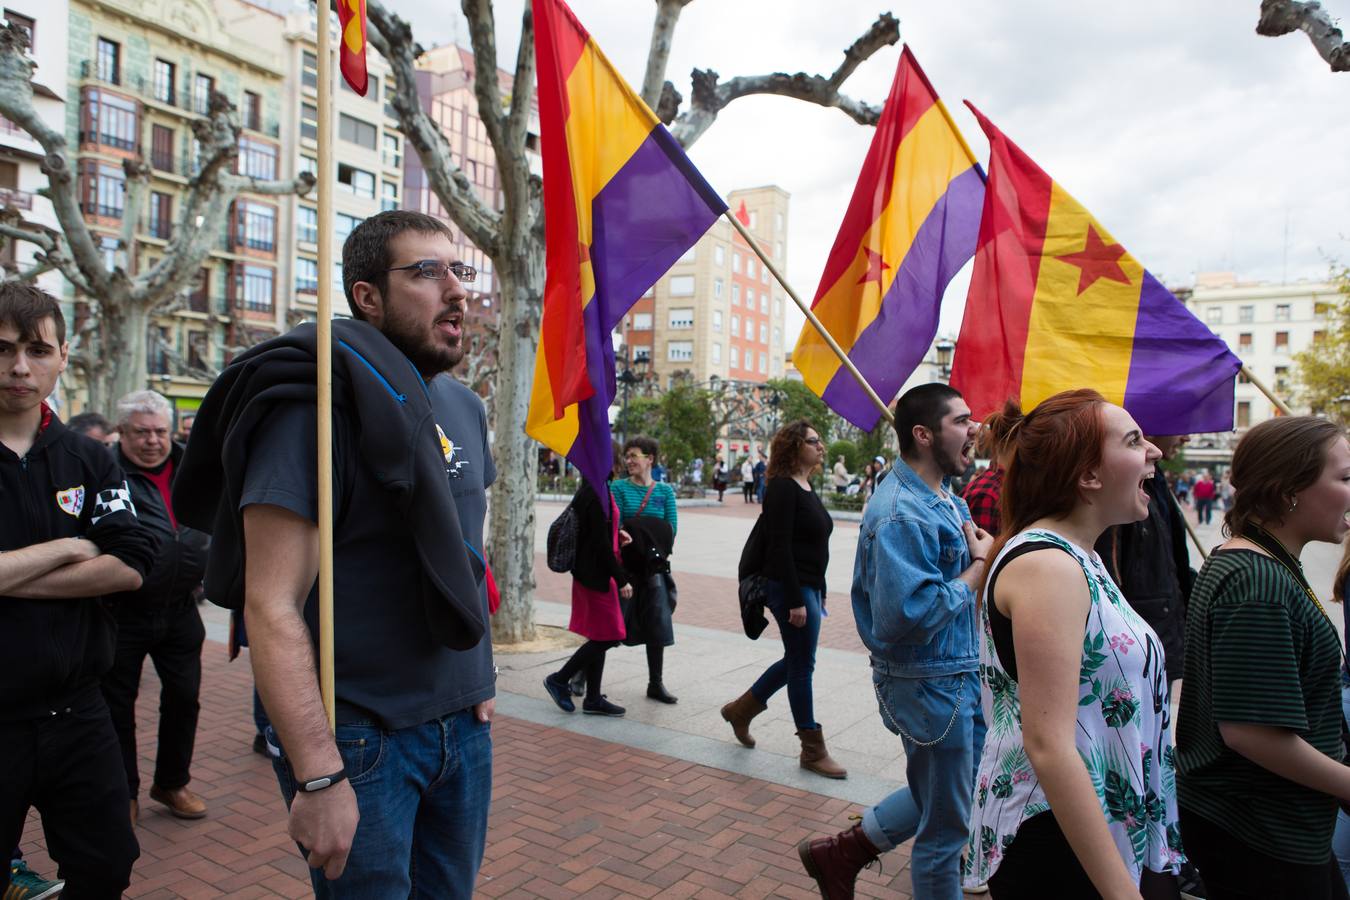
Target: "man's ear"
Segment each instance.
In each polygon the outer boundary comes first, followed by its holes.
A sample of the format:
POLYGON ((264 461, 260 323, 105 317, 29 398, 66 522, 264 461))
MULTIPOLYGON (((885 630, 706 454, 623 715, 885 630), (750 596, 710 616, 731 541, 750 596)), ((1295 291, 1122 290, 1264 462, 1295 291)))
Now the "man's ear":
POLYGON ((928 427, 921 425, 915 425, 912 429, 912 435, 917 446, 930 447, 934 444, 934 437, 933 433, 928 427))
POLYGON ((384 309, 383 299, 378 288, 370 282, 358 281, 352 285, 352 295, 353 303, 365 320, 377 325, 382 321, 384 309))
POLYGON ((61 343, 59 352, 60 360, 58 374, 64 373, 67 369, 69 357, 69 342, 61 343))

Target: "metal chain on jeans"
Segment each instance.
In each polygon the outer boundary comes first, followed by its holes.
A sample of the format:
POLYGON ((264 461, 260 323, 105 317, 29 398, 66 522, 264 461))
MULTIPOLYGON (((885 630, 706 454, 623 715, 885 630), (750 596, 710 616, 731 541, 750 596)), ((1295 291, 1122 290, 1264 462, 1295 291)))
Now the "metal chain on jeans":
POLYGON ((879 684, 874 681, 874 692, 877 697, 880 709, 890 726, 904 739, 909 741, 919 747, 931 747, 941 743, 948 735, 956 722, 962 703, 965 685, 965 673, 958 673, 961 680, 958 690, 957 700, 950 719, 942 735, 930 742, 920 741, 904 730, 895 719, 881 693, 879 684))

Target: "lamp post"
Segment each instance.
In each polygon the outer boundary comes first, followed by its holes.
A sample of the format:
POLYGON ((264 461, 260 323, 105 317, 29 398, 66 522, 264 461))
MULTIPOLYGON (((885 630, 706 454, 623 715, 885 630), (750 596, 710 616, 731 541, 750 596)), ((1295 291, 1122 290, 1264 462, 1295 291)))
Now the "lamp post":
POLYGON ((949 380, 952 369, 951 365, 955 343, 943 337, 937 341, 934 345, 940 380, 945 383, 949 380))
POLYGON ((641 381, 640 377, 632 369, 626 359, 622 370, 617 376, 617 381, 623 387, 620 420, 620 445, 626 444, 627 433, 627 412, 630 389, 641 381))

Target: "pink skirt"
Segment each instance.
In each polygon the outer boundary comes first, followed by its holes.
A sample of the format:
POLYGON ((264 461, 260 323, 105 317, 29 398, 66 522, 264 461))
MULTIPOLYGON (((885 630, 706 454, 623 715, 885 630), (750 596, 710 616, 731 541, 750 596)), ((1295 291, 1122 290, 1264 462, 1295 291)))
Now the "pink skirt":
POLYGON ((595 591, 584 586, 574 578, 572 585, 572 609, 569 630, 590 640, 605 641, 623 640, 626 634, 616 584, 611 578, 608 592, 595 591))

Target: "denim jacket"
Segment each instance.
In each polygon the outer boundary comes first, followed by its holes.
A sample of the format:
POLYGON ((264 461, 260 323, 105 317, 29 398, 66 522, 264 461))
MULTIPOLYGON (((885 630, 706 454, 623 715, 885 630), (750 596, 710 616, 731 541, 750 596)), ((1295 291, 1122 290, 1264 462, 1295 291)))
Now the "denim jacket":
POLYGON ((956 511, 926 484, 903 460, 897 459, 889 476, 879 484, 865 511, 858 541, 851 594, 855 623, 878 673, 898 677, 926 677, 978 671, 979 649, 974 591, 957 578, 972 562, 961 524, 971 518, 964 500, 949 492, 956 511))

